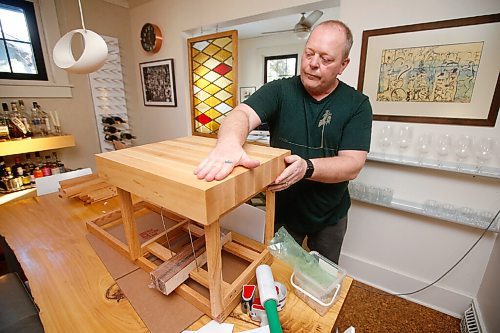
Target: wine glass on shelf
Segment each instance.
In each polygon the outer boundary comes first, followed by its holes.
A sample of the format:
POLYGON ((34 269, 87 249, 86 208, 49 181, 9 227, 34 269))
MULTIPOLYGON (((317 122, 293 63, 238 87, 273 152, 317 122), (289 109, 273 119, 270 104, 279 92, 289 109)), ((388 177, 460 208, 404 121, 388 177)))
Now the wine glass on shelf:
POLYGON ((417 139, 416 145, 418 154, 419 155, 418 162, 421 165, 425 164, 424 163, 424 157, 429 153, 432 139, 432 137, 430 133, 424 133, 420 135, 419 135, 417 139))
POLYGON ((455 154, 457 161, 457 170, 460 170, 459 171, 463 169, 463 164, 467 159, 469 156, 471 152, 472 141, 472 137, 467 135, 461 135, 457 140, 455 147, 455 154))
POLYGON ((478 139, 473 148, 474 152, 477 162, 476 169, 478 173, 482 172, 483 165, 489 161, 492 157, 496 143, 494 139, 490 137, 485 137, 478 139))
POLYGON ((397 136, 397 143, 399 147, 399 160, 402 161, 403 159, 403 154, 409 147, 411 143, 412 137, 412 128, 409 126, 403 126, 398 129, 397 136))
POLYGON ((380 128, 378 136, 378 140, 380 147, 382 151, 383 157, 385 159, 386 152, 387 150, 391 145, 392 144, 393 128, 391 125, 385 125, 381 128, 380 128))
POLYGON ((451 136, 448 134, 441 134, 437 139, 435 147, 436 152, 437 156, 437 163, 438 167, 442 167, 443 165, 443 160, 449 155, 451 147, 452 139, 451 141, 451 136))

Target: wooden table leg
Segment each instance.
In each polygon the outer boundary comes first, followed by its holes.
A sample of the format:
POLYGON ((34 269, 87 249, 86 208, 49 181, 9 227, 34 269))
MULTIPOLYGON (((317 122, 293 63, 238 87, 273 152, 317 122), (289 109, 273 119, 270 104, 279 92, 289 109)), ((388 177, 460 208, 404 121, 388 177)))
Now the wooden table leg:
POLYGON ((275 192, 268 190, 266 190, 266 217, 265 226, 264 243, 265 245, 269 245, 269 241, 274 237, 274 232, 275 232, 274 228, 275 212, 275 192))
POLYGON ((128 244, 130 257, 134 261, 141 256, 141 248, 140 243, 138 238, 138 234, 136 222, 134 218, 133 212, 134 212, 132 203, 131 194, 123 189, 117 188, 117 192, 119 197, 125 234, 128 244))
POLYGON ((222 260, 221 251, 220 228, 220 224, 218 220, 215 222, 205 226, 205 235, 207 255, 208 277, 210 296, 210 305, 212 317, 215 318, 224 310, 223 298, 224 300, 224 291, 222 288, 222 260))

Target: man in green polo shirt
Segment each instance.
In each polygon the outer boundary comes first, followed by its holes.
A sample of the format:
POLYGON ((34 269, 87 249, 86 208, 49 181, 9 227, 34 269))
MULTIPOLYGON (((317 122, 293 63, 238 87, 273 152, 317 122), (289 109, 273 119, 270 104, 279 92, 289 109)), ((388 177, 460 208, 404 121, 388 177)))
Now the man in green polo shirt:
POLYGON ((197 177, 208 181, 224 179, 237 164, 251 169, 260 163, 249 158, 242 148, 248 133, 262 123, 268 123, 270 131, 270 146, 292 150, 292 154, 285 159, 287 167, 269 188, 276 192, 276 228, 284 225, 289 233, 301 244, 307 235, 307 246, 337 263, 347 226, 347 214, 351 203, 348 191, 348 181, 356 178, 364 165, 370 145, 372 112, 368 97, 337 79, 350 62, 349 54, 352 43, 352 33, 344 23, 334 20, 322 22, 313 30, 302 53, 300 76, 273 81, 263 86, 243 103, 237 106, 224 121, 219 130, 217 145, 207 158, 201 162, 195 171, 197 177))

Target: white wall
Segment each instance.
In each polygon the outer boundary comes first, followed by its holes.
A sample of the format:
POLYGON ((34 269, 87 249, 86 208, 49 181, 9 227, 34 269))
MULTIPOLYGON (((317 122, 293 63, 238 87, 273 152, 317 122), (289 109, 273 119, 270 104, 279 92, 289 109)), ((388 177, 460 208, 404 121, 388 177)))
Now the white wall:
MULTIPOLYGON (((393 292, 413 291, 436 279, 456 262, 481 235, 481 230, 444 221, 362 203, 354 202, 349 215, 349 225, 341 257, 341 265, 345 266, 348 272, 359 279, 393 292)), ((422 203, 427 199, 434 199, 460 206, 496 211, 500 206, 500 181, 496 179, 411 167, 392 165, 369 161, 360 176, 358 181, 381 186, 389 186, 395 189, 396 198, 422 203)), ((477 2, 447 0, 437 1, 424 0, 417 2, 394 0, 372 1, 350 0, 341 2, 340 18, 352 28, 355 41, 351 55, 351 63, 341 78, 356 87, 358 77, 361 37, 364 30, 496 13, 500 12, 500 3, 495 0, 488 0, 477 2)), ((425 292, 409 296, 413 300, 459 317, 477 294, 487 267, 490 280, 493 274, 499 275, 498 264, 488 263, 497 234, 489 232, 463 262, 454 269, 449 275, 425 292)), ((485 136, 500 138, 499 124, 494 127, 457 126, 424 124, 405 124, 413 127, 416 135, 423 132, 460 134, 466 133, 476 137, 485 136)), ((387 122, 374 121, 374 134, 387 122)), ((490 282, 481 289, 483 296, 492 291, 490 282)), ((489 303, 490 314, 492 306, 500 307, 499 300, 489 303)), ((491 160, 491 166, 500 167, 500 160, 491 160)), ((374 139, 372 151, 381 151, 374 139)), ((493 261, 498 263, 498 254, 493 261)))
MULTIPOLYGON (((131 29, 136 35, 145 22, 151 22, 159 25, 163 33, 163 45, 160 51, 154 55, 147 55, 139 48, 134 48, 134 56, 137 62, 141 62, 169 58, 174 58, 178 104, 177 108, 141 107, 133 111, 140 122, 138 136, 138 143, 148 143, 192 134, 191 129, 189 83, 186 42, 187 35, 184 31, 191 31, 199 27, 212 27, 219 23, 241 19, 296 6, 308 5, 322 1, 295 0, 265 1, 267 0, 243 1, 220 0, 215 3, 195 0, 179 1, 165 1, 155 0, 131 9, 131 29)), ((136 82, 140 82, 139 72, 137 70, 135 78, 136 82)), ((140 85, 137 85, 137 94, 141 93, 140 85)))

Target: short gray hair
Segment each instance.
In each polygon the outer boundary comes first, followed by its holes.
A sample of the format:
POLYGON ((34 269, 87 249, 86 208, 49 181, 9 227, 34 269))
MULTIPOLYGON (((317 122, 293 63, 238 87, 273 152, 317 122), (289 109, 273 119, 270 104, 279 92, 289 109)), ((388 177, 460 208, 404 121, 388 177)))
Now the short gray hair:
POLYGON ((346 59, 350 56, 349 55, 350 51, 353 44, 353 37, 352 33, 350 29, 346 24, 339 20, 328 20, 322 22, 315 27, 315 29, 320 26, 339 27, 344 31, 346 39, 343 52, 343 58, 346 59))

